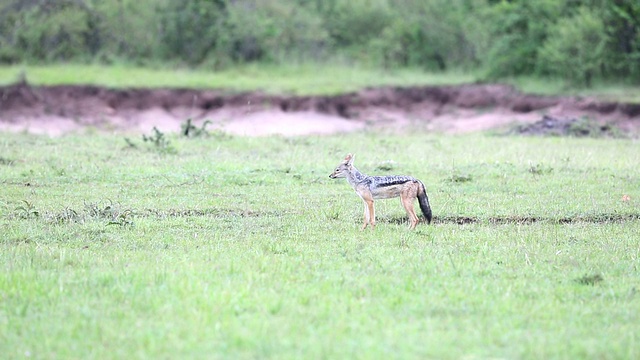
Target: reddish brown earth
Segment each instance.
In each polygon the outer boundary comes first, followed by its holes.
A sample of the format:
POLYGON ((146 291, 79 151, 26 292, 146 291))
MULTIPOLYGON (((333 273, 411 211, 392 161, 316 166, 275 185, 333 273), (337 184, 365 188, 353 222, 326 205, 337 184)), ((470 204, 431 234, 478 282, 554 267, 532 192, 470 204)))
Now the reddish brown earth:
POLYGON ((255 136, 278 134, 288 135, 323 134, 371 129, 393 129, 456 133, 508 128, 516 124, 534 124, 545 117, 569 119, 587 117, 595 122, 612 126, 633 134, 640 133, 640 104, 632 104, 600 101, 590 98, 543 96, 521 94, 511 86, 495 84, 476 84, 434 87, 396 87, 374 88, 336 96, 300 96, 270 95, 262 93, 232 93, 214 90, 174 89, 114 89, 92 86, 32 86, 22 83, 0 88, 0 131, 26 131, 54 136, 91 128, 105 131, 148 133, 154 126, 164 132, 179 131, 182 124, 190 117, 197 126, 205 120, 211 120, 210 130, 216 128, 231 134, 255 136))

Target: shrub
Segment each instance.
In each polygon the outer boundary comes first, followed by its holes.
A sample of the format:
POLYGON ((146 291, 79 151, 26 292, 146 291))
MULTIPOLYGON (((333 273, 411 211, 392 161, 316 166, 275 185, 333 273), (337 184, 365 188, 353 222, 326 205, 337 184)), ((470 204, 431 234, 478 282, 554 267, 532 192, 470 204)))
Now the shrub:
POLYGON ((590 86, 594 77, 598 75, 605 60, 605 51, 608 40, 601 18, 594 12, 582 7, 574 16, 568 19, 563 19, 550 29, 550 34, 540 52, 540 67, 547 73, 563 77, 579 85, 590 86))

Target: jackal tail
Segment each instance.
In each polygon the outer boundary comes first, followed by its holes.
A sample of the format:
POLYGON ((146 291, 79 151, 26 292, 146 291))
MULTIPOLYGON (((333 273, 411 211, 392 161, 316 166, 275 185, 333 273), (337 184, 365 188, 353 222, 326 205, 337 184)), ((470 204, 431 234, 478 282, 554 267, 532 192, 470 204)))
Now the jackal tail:
POLYGON ((432 212, 424 184, 420 181, 420 188, 417 195, 420 208, 422 212, 425 217, 428 224, 430 224, 432 219, 432 212))

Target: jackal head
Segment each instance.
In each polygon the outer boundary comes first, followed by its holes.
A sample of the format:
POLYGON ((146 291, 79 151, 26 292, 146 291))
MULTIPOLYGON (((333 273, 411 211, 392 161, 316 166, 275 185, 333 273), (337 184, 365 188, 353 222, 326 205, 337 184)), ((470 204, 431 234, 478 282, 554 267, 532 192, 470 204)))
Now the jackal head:
POLYGON ((354 156, 355 155, 349 154, 345 157, 345 158, 335 169, 329 176, 329 177, 333 179, 338 178, 344 178, 346 177, 348 173, 352 171, 354 156))

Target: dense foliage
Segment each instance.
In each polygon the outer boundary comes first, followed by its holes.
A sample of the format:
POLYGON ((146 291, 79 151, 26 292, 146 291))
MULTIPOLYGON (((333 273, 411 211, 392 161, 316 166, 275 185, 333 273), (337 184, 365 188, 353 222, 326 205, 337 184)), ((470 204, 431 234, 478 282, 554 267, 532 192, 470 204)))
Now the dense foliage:
POLYGON ((625 79, 640 83, 640 2, 632 0, 407 0, 399 2, 388 0, 151 0, 144 1, 124 0, 111 1, 89 0, 0 0, 0 63, 38 62, 45 63, 64 61, 109 63, 119 61, 138 64, 163 63, 218 68, 246 62, 266 62, 283 64, 312 61, 344 61, 354 64, 389 67, 421 67, 429 71, 456 69, 481 71, 491 79, 524 75, 545 75, 556 76, 587 86, 595 79, 625 79))

